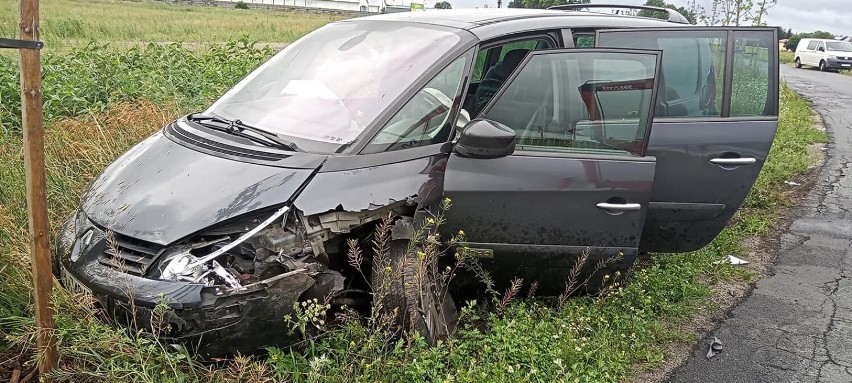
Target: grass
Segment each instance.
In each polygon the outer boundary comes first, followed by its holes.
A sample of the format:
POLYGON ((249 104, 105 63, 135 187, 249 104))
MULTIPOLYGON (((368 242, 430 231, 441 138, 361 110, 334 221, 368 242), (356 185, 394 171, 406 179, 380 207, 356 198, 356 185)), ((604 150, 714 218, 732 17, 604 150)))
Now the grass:
MULTIPOLYGON (((665 360, 668 343, 692 337, 677 330, 679 324, 691 320, 709 301, 713 286, 721 281, 750 280, 754 276, 730 265, 714 263, 728 254, 741 253, 740 243, 748 237, 767 234, 773 227, 780 208, 791 204, 784 181, 796 178, 816 160, 806 148, 812 143, 827 141, 826 135, 814 129, 809 103, 784 86, 781 92, 781 124, 768 161, 743 208, 731 224, 710 246, 689 254, 653 254, 632 277, 632 282, 599 299, 579 298, 560 303, 550 297, 515 300, 498 313, 483 302, 464 307, 459 333, 438 347, 427 347, 421 339, 397 341, 368 323, 351 320, 331 329, 324 337, 292 349, 270 349, 269 357, 255 360, 236 358, 213 367, 200 365, 185 354, 168 351, 151 336, 137 329, 134 338, 101 322, 80 297, 58 289, 54 292, 61 367, 54 375, 57 380, 75 382, 260 382, 264 381, 327 382, 418 381, 487 382, 622 382, 639 370, 656 368, 665 360)), ((46 110, 50 111, 46 140, 49 209, 53 232, 77 205, 83 187, 115 157, 180 114, 204 105, 270 53, 245 42, 194 49, 168 44, 132 48, 94 45, 72 48, 45 59, 46 110), (204 76, 187 76, 187 69, 200 67, 204 76), (157 65, 168 58, 168 65, 157 65)), ((0 118, 5 128, 0 136, 0 281, 0 381, 19 362, 25 371, 32 371, 34 332, 27 242, 21 136, 12 118, 17 80, 5 61, 0 67, 0 105, 8 110, 0 118)), ((183 8, 151 3, 90 2, 105 7, 140 7, 146 11, 164 9, 163 18, 183 8)), ((44 2, 46 9, 66 6, 50 0, 44 2)), ((203 10, 231 15, 236 10, 203 10)), ((207 33, 195 32, 200 39, 207 33)))
MULTIPOLYGON (((260 48, 244 39, 223 44, 212 44, 199 53, 178 44, 154 44, 120 49, 103 44, 91 44, 61 53, 48 51, 42 59, 43 75, 44 111, 46 120, 100 112, 113 103, 144 98, 157 103, 175 102, 186 110, 202 108, 274 53, 270 47, 260 48)), ((0 55, 0 128, 5 131, 19 131, 21 117, 17 59, 0 55)))
MULTIPOLYGON (((331 21, 344 18, 343 16, 298 12, 248 10, 214 7, 178 5, 160 1, 79 0, 40 0, 42 38, 46 44, 46 51, 73 46, 82 46, 93 40, 99 43, 134 44, 141 42, 182 42, 203 43, 227 41, 250 35, 253 41, 282 43, 290 42, 331 21)), ((11 37, 17 34, 18 1, 4 0, 0 4, 0 36, 11 37)))

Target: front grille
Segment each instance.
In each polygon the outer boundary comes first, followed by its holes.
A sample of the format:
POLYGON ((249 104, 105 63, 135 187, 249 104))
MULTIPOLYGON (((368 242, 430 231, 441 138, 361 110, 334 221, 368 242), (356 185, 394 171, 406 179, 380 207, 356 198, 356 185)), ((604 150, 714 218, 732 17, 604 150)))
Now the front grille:
POLYGON ((165 249, 165 246, 143 241, 119 234, 111 234, 107 239, 106 246, 103 255, 100 260, 100 263, 134 275, 142 276, 165 249))

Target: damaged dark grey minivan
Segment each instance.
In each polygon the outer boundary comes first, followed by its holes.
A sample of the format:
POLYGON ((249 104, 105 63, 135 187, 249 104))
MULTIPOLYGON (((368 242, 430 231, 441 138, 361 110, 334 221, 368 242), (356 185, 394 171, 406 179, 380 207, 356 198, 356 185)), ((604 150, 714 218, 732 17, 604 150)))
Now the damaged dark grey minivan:
POLYGON ((617 269, 629 268, 638 252, 686 252, 706 246, 722 229, 745 199, 769 152, 778 123, 778 47, 775 28, 725 28, 688 26, 679 14, 665 10, 668 20, 585 12, 566 6, 550 10, 493 10, 435 11, 367 17, 331 23, 289 45, 205 110, 174 121, 118 158, 89 186, 79 209, 64 227, 58 242, 56 271, 66 289, 93 294, 108 313, 120 321, 150 322, 156 305, 166 305, 167 336, 205 345, 209 355, 252 350, 287 339, 283 318, 299 300, 330 297, 332 304, 370 301, 370 291, 346 261, 347 239, 368 245, 377 222, 389 214, 394 217, 394 241, 408 241, 407 229, 424 212, 434 211, 445 197, 453 200, 442 229, 449 233, 465 230, 466 244, 499 281, 520 275, 558 289, 577 256, 588 249, 594 259, 621 254, 617 269))

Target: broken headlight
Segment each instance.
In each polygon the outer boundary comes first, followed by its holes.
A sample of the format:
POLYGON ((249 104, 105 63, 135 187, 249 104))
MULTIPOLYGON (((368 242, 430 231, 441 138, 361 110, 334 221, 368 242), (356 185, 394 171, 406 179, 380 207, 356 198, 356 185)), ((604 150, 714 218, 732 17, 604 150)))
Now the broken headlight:
POLYGON ((263 220, 255 219, 210 230, 183 244, 170 249, 160 267, 160 278, 165 280, 201 283, 209 286, 222 285, 235 289, 240 289, 252 283, 284 273, 295 271, 317 271, 320 265, 315 261, 309 245, 305 242, 304 231, 293 214, 288 214, 292 209, 285 205, 263 220))

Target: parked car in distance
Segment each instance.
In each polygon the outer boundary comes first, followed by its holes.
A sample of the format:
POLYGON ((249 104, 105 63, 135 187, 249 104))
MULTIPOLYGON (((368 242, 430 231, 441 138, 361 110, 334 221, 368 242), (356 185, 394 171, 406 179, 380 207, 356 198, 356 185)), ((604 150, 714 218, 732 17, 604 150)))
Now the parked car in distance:
MULTIPOLYGON (((630 267, 639 252, 683 252, 703 248, 718 235, 745 199, 769 153, 778 123, 778 47, 775 28, 703 27, 688 25, 678 13, 662 9, 668 20, 580 11, 574 5, 548 10, 512 9, 453 10, 370 16, 330 23, 289 45, 231 89, 205 111, 182 116, 120 156, 87 189, 80 207, 64 226, 57 244, 55 270, 66 289, 92 294, 113 318, 142 326, 158 317, 167 322, 162 337, 201 347, 205 356, 251 351, 289 339, 281 319, 293 311, 293 303, 319 296, 333 305, 370 304, 370 276, 355 272, 347 259, 347 240, 369 249, 375 227, 388 214, 394 216, 391 257, 405 258, 413 224, 447 198, 452 200, 441 239, 464 229, 467 246, 500 284, 516 276, 538 281, 541 291, 561 292, 568 272, 580 255, 588 250, 591 262, 618 255, 618 261, 592 277, 630 267), (165 302, 169 308, 166 316, 154 309, 165 302)), ((406 292, 397 303, 417 306, 415 321, 431 340, 444 336, 454 301, 433 292, 406 292)))
POLYGON ((846 41, 842 41, 827 39, 802 39, 797 46, 795 54, 795 65, 797 69, 803 66, 811 66, 818 67, 821 71, 838 70, 852 70, 852 43, 846 41))

